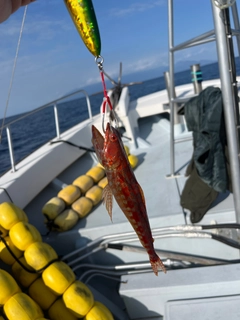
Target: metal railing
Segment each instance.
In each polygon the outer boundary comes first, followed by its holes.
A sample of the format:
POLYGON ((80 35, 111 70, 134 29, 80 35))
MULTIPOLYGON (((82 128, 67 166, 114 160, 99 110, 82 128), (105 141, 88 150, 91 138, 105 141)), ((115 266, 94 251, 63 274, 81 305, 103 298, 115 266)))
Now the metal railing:
POLYGON ((13 144, 11 136, 11 131, 10 126, 36 113, 37 113, 46 108, 53 106, 54 112, 56 134, 56 139, 60 139, 60 133, 61 135, 60 129, 57 104, 61 101, 62 101, 79 93, 83 93, 86 99, 87 106, 88 110, 89 119, 92 120, 92 113, 90 100, 88 95, 86 91, 82 89, 81 89, 52 101, 40 107, 33 110, 33 111, 29 112, 10 122, 6 124, 2 127, 2 131, 5 127, 6 130, 10 160, 11 164, 12 172, 16 171, 14 155, 14 151, 13 144))

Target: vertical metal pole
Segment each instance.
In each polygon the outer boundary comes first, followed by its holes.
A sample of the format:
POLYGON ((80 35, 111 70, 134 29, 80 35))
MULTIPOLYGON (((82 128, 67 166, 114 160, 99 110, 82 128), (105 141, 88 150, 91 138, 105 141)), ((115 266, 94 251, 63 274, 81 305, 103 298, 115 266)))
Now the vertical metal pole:
POLYGON ((10 127, 7 126, 6 129, 8 143, 9 149, 10 160, 11 162, 12 172, 16 172, 15 163, 14 156, 13 147, 11 135, 10 127))
POLYGON ((224 111, 226 130, 228 147, 229 151, 229 157, 231 173, 231 177, 233 190, 233 196, 237 223, 240 223, 240 172, 238 155, 238 151, 237 132, 235 118, 235 113, 233 108, 234 104, 233 89, 232 91, 231 79, 229 71, 229 66, 227 38, 226 38, 224 22, 222 18, 223 16, 221 11, 211 0, 212 4, 213 15, 215 28, 217 49, 219 64, 219 68, 222 94, 224 111))
POLYGON ((175 150, 174 139, 175 141, 174 134, 174 82, 174 54, 173 50, 174 46, 174 37, 173 10, 173 0, 168 0, 168 25, 169 35, 168 39, 169 43, 169 87, 170 101, 169 99, 170 107, 170 175, 174 175, 175 171, 175 150))
MULTIPOLYGON (((167 87, 169 102, 171 98, 170 91, 170 83, 171 83, 170 79, 169 72, 164 72, 164 77, 166 85, 166 89, 167 87)), ((178 104, 174 103, 174 124, 179 124, 180 122, 177 112, 177 105, 178 104)), ((175 90, 173 90, 173 91, 173 97, 175 100, 176 96, 175 90)))
POLYGON ((194 86, 194 92, 195 94, 199 94, 202 90, 202 73, 200 68, 200 64, 195 64, 191 66, 192 81, 194 86))
POLYGON ((56 135, 59 140, 60 138, 60 132, 59 119, 58 114, 57 103, 55 103, 54 106, 54 113, 55 119, 56 135))
MULTIPOLYGON (((232 8, 232 13, 234 25, 234 27, 237 31, 238 30, 240 29, 239 18, 237 8, 236 2, 232 5, 231 10, 232 8)), ((238 56, 240 56, 240 35, 238 35, 240 34, 236 35, 237 44, 238 50, 238 56)))
POLYGON ((229 9, 224 9, 226 10, 223 10, 224 23, 225 27, 225 32, 227 36, 227 42, 228 48, 227 46, 228 55, 228 59, 230 68, 229 69, 231 82, 232 84, 232 89, 234 101, 235 121, 236 121, 235 125, 237 126, 238 133, 237 140, 239 144, 240 131, 239 106, 238 89, 237 87, 236 70, 233 42, 232 35, 232 31, 230 23, 229 9))

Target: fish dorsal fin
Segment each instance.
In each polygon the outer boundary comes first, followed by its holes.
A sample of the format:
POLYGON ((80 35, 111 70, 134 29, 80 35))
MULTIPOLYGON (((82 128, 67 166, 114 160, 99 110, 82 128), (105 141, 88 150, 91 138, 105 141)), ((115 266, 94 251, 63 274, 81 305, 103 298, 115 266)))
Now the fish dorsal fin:
POLYGON ((110 187, 108 183, 103 190, 102 199, 103 199, 103 203, 105 206, 110 217, 110 218, 112 222, 112 215, 113 199, 113 195, 110 187))

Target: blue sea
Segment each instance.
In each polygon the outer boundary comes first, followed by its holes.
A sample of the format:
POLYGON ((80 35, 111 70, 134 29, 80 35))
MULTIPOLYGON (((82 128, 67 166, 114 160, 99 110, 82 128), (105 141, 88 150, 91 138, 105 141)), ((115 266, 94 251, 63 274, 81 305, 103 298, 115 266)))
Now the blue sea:
MULTIPOLYGON (((49 107, 39 112, 17 122, 10 126, 14 149, 15 164, 32 152, 56 136, 53 107, 49 107)), ((58 105, 58 109, 60 126, 60 131, 63 132, 78 123, 88 118, 87 106, 86 103, 85 98, 79 98, 74 100, 62 103, 58 105)), ((130 99, 134 100, 141 96, 156 92, 165 88, 165 82, 163 76, 161 77, 145 81, 140 84, 134 85, 129 87, 130 91, 130 99)), ((5 128, 3 134, 2 141, 0 145, 0 176, 11 167, 5 128)), ((201 68, 204 80, 219 78, 218 63, 214 63, 209 65, 203 66, 201 68)), ((93 116, 99 113, 101 102, 102 104, 103 94, 99 93, 100 94, 91 95, 90 98, 93 116)), ((191 82, 191 77, 190 68, 188 70, 177 73, 175 79, 175 86, 191 82)), ((19 115, 15 116, 9 117, 5 120, 5 125, 21 116, 19 115)))

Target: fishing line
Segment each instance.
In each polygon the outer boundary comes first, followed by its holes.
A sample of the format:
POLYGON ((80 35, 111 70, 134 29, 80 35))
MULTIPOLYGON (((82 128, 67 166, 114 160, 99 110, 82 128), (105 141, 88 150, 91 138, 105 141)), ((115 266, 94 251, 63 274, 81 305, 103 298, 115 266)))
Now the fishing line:
POLYGON ((20 46, 23 30, 28 6, 25 6, 25 8, 24 12, 21 26, 20 31, 17 47, 14 61, 10 83, 8 93, 4 114, 0 131, 0 144, 2 141, 2 134, 5 122, 7 111, 9 104, 10 97, 12 89, 13 82, 15 73, 16 65, 18 57, 20 46))

